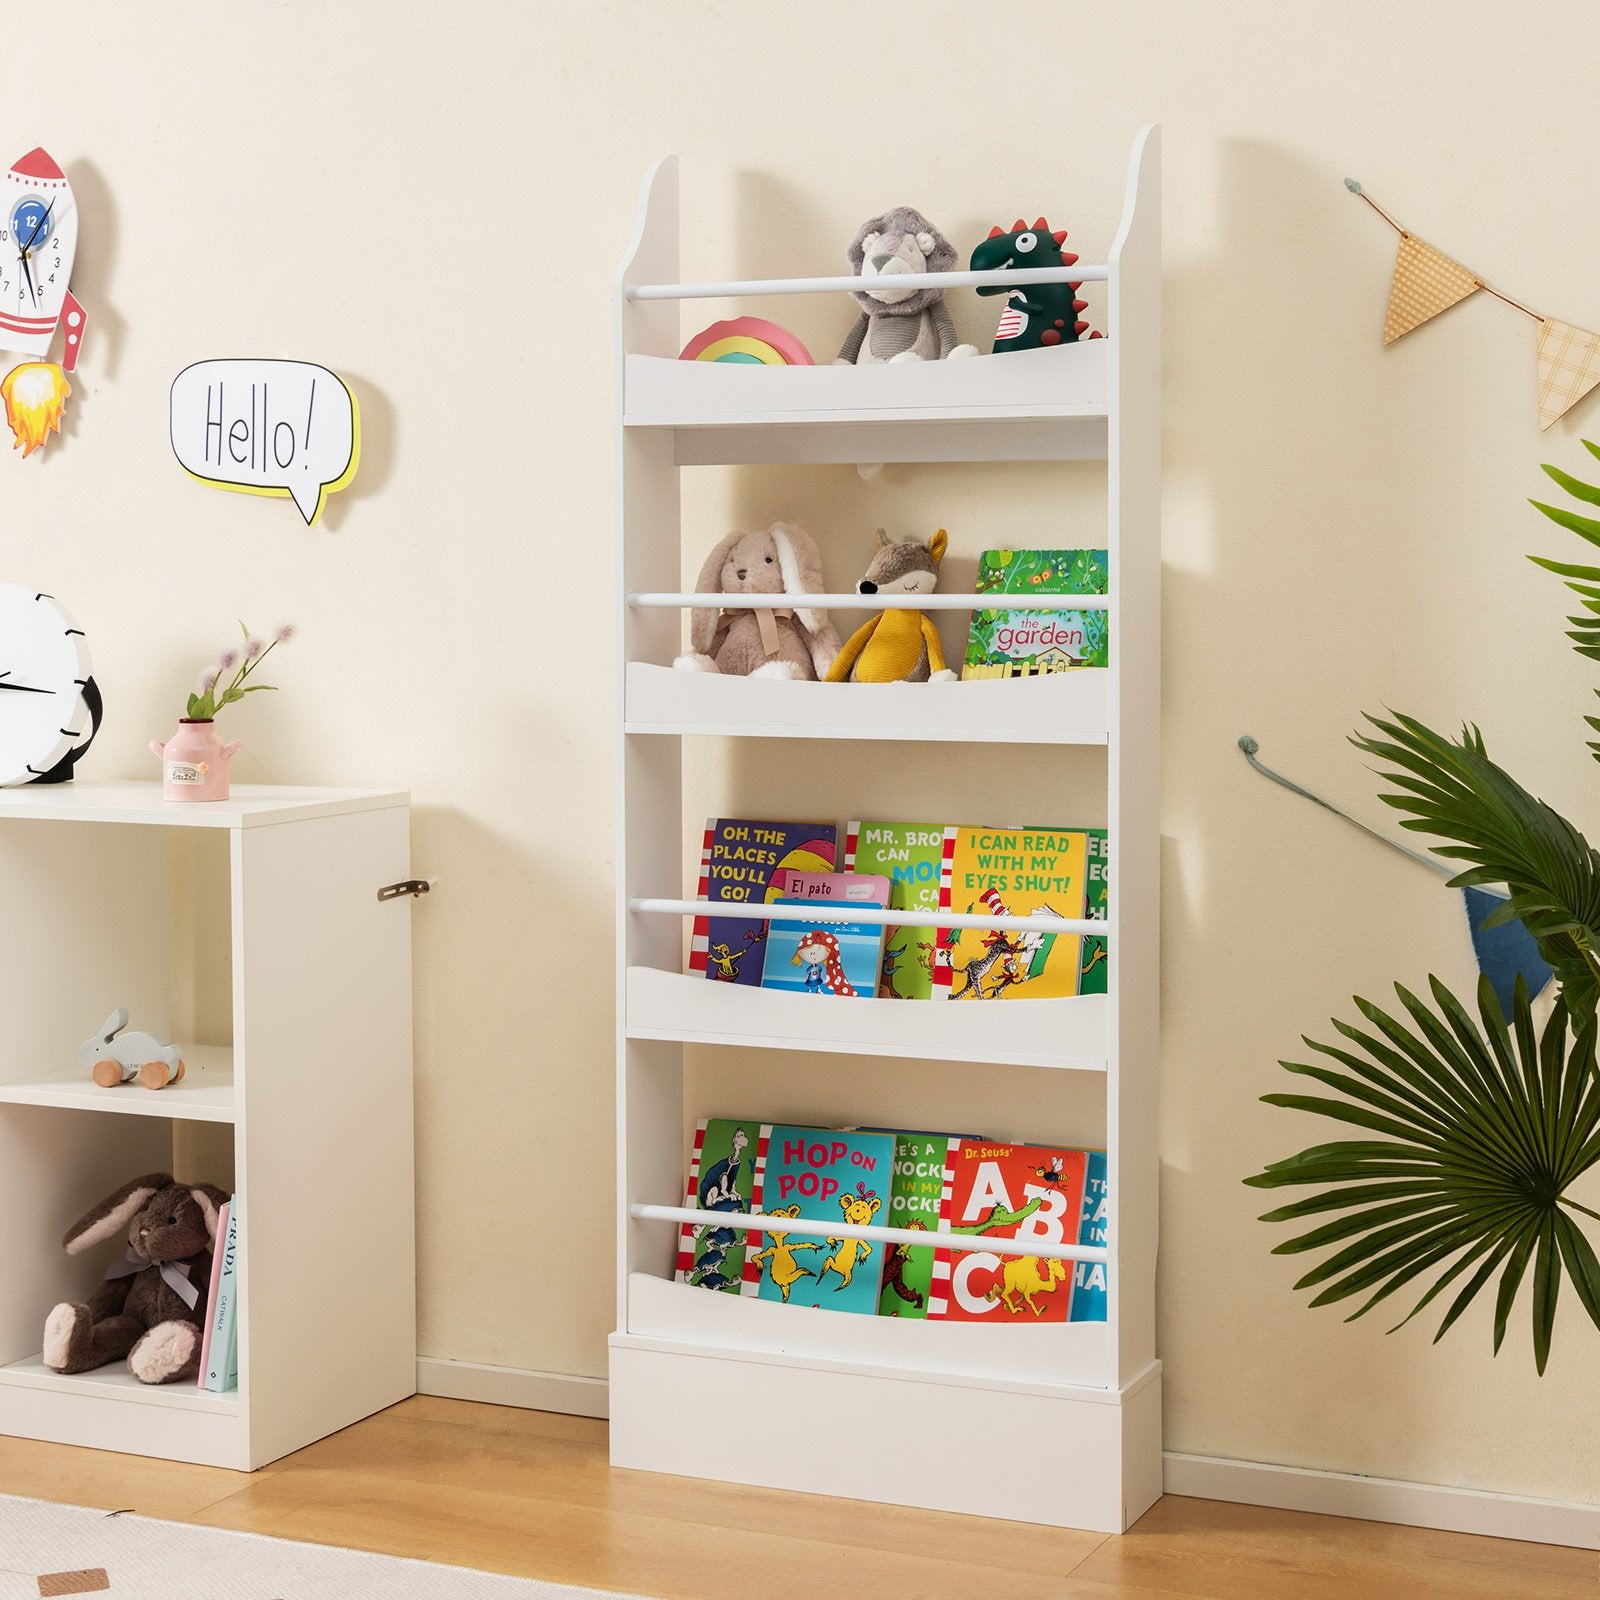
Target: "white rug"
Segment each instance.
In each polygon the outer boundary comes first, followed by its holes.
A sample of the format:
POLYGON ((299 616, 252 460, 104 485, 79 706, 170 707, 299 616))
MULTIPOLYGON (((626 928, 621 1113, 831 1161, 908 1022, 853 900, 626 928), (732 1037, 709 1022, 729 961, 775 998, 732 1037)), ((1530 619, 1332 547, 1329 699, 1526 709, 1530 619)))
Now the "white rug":
POLYGON ((39 1600, 43 1597, 106 1594, 110 1600, 630 1600, 607 1592, 482 1573, 464 1569, 119 1514, 0 1496, 0 1600, 39 1600))

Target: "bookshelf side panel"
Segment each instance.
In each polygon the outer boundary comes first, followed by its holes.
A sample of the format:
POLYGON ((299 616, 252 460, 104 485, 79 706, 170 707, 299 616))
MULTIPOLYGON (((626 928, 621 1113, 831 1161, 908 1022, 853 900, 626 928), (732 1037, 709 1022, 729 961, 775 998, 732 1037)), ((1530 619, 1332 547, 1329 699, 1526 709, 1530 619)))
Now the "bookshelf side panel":
POLYGON ((396 808, 240 831, 233 835, 236 1084, 240 1105, 238 1184, 243 1198, 240 1372, 249 1405, 252 1465, 264 1464, 414 1393, 416 1368, 415 1215, 409 898, 379 903, 378 887, 410 876, 409 811, 396 808))

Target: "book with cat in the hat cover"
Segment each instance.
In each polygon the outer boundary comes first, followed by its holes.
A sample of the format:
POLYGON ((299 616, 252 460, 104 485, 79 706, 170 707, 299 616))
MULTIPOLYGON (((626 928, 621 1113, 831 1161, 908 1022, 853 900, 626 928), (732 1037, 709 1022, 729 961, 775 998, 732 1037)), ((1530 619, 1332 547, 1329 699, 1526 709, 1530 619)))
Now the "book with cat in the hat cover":
MULTIPOLYGON (((1085 918, 1089 845, 1085 830, 952 826, 946 829, 941 874, 940 909, 944 912, 1001 918, 1047 915, 1075 921, 1085 918)), ((1082 937, 1073 934, 997 928, 941 929, 934 973, 934 997, 966 1002, 1074 996, 1081 992, 1082 937)))

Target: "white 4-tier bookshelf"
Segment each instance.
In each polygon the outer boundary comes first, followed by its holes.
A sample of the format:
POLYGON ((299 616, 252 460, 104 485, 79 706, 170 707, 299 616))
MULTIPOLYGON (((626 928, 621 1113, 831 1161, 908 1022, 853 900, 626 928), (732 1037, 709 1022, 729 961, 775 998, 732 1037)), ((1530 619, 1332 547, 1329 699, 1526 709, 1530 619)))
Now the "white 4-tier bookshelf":
POLYGON ((0 887, 11 933, 0 961, 0 1212, 7 1221, 0 1290, 0 1434, 244 1470, 257 1468, 414 1393, 416 1377, 410 896, 379 902, 378 889, 410 878, 409 803, 405 793, 239 786, 225 803, 168 804, 158 783, 78 782, 0 789, 0 887), (120 1250, 113 1244, 70 1258, 60 1244, 68 1225, 125 1182, 153 1170, 234 1186, 242 1211, 238 1389, 215 1395, 188 1383, 145 1386, 120 1362, 84 1375, 58 1375, 42 1363, 43 1322, 55 1302, 87 1300, 120 1250), (129 1007, 133 1027, 168 1038, 177 1019, 187 1074, 165 1091, 97 1087, 74 1062, 76 1049, 117 1006, 129 1007), (216 1005, 193 999, 208 983, 220 989, 216 1005), (205 1013, 210 1039, 188 1032, 205 1013))
MULTIPOLYGON (((1160 1366, 1155 1354, 1158 1145, 1160 248, 1158 131, 1143 129, 1133 149, 1124 214, 1107 264, 1071 268, 1072 277, 1109 283, 1109 337, 1073 346, 940 364, 841 368, 678 362, 680 300, 768 293, 838 292, 848 285, 830 278, 735 284, 680 284, 677 162, 661 160, 646 179, 635 236, 618 276, 619 653, 618 1312, 611 1344, 611 1457, 620 1466, 1099 1530, 1123 1530, 1161 1494, 1160 1366), (1109 994, 989 1006, 862 999, 834 1004, 706 981, 684 973, 686 900, 677 899, 686 836, 681 735, 1103 746, 1110 843, 1109 994), (1103 1085, 1109 1170, 1110 1247, 1057 1253, 1110 1262, 1107 1322, 996 1327, 808 1312, 673 1282, 689 1124, 700 1115, 749 1115, 748 1109, 685 1103, 685 1044, 973 1063, 972 1118, 986 1116, 985 1065, 1090 1074, 1103 1085), (1023 681, 875 687, 765 681, 673 672, 682 618, 679 468, 696 464, 1102 460, 1108 472, 1110 670, 1023 681), (848 1428, 777 1427, 778 1417, 848 1418, 848 1428), (1034 1471, 1011 1468, 1029 1440, 1040 1447, 1034 1471)), ((895 1231, 868 1227, 865 1236, 889 1243, 895 1231)), ((848 594, 821 603, 862 606, 848 594)))

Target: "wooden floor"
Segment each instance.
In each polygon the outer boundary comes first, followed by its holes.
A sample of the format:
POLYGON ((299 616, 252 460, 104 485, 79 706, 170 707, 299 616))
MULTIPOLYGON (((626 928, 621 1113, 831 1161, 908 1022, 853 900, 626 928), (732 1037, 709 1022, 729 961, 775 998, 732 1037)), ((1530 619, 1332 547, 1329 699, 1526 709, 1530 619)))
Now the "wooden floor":
POLYGON ((607 1462, 604 1422, 418 1396, 252 1476, 0 1438, 0 1492, 375 1551, 674 1600, 870 1597, 874 1600, 1044 1600, 1479 1600, 1600 1600, 1600 1571, 1593 1553, 1167 1497, 1121 1538, 616 1471, 607 1462))

